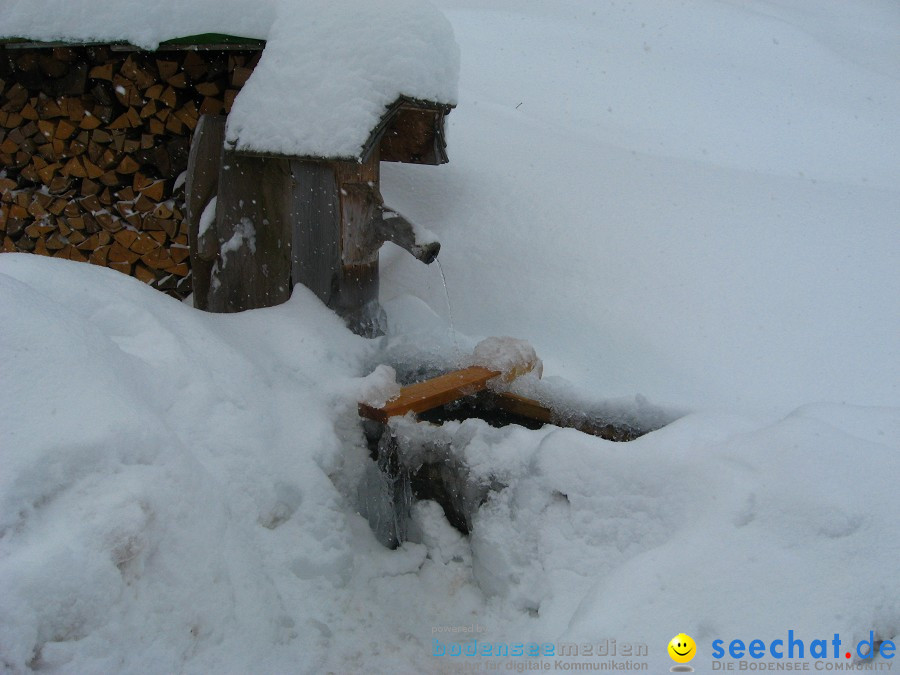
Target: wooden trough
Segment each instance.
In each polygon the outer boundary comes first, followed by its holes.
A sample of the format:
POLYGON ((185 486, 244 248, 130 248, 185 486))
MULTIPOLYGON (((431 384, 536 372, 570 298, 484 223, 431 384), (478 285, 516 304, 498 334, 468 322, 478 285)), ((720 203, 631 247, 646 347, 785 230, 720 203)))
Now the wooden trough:
POLYGON ((503 375, 500 371, 480 366, 471 366, 403 387, 399 395, 379 407, 359 402, 358 410, 361 417, 386 425, 390 418, 411 412, 424 421, 441 422, 446 420, 478 417, 499 426, 518 424, 531 428, 538 428, 547 424, 573 429, 612 441, 629 441, 643 434, 643 430, 595 419, 590 416, 542 402, 511 392, 489 390, 488 382, 503 375), (454 403, 452 410, 446 408, 454 403))
POLYGON ((391 417, 404 415, 409 412, 422 413, 485 389, 489 380, 501 375, 500 371, 493 370, 480 366, 473 366, 465 369, 453 371, 438 377, 404 387, 399 395, 380 407, 376 407, 363 403, 358 404, 360 416, 386 424, 391 417))
POLYGON ((533 368, 533 362, 507 373, 477 365, 453 371, 403 387, 399 394, 380 406, 359 402, 358 413, 365 421, 364 428, 378 477, 369 477, 369 483, 380 481, 381 507, 362 506, 377 537, 386 545, 393 548, 405 540, 410 506, 414 500, 432 500, 441 505, 449 523, 466 535, 471 531, 474 516, 492 491, 502 489, 503 485, 494 481, 489 484, 471 479, 468 467, 451 448, 441 426, 445 421, 478 418, 497 428, 513 424, 536 430, 547 424, 573 429, 612 441, 630 441, 660 425, 639 425, 610 420, 586 410, 573 410, 572 401, 553 400, 553 396, 542 392, 540 401, 490 385, 500 377, 508 382, 533 368), (419 433, 395 432, 390 419, 403 417, 413 413, 419 433), (407 458, 417 456, 410 465, 407 458))

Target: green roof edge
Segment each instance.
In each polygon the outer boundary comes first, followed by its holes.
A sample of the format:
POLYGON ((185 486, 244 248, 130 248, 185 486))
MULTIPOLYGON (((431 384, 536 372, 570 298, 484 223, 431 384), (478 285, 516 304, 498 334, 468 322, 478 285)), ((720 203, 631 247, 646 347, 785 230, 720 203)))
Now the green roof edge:
POLYGON ((160 43, 160 47, 172 45, 183 45, 236 44, 261 47, 265 46, 265 40, 218 33, 204 33, 201 34, 172 39, 160 43))

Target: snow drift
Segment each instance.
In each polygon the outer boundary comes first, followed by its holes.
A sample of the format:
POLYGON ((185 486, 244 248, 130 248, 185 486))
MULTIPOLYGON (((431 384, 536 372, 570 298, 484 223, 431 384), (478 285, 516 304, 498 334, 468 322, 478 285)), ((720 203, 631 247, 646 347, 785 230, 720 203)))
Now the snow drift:
POLYGON ((561 3, 450 1, 447 14, 464 49, 459 109, 449 118, 453 163, 438 170, 384 167, 387 200, 440 235, 449 298, 436 271, 384 255, 381 281, 390 334, 375 342, 356 338, 303 287, 284 306, 226 316, 203 315, 111 270, 24 255, 0 255, 0 667, 11 672, 436 672, 459 663, 434 654, 433 638, 459 645, 471 637, 443 629, 477 624, 490 643, 622 640, 648 644, 651 672, 670 667, 664 645, 679 631, 697 640, 699 672, 713 638, 782 637, 790 628, 820 637, 896 639, 900 630, 896 477, 900 471, 898 230, 900 166, 890 140, 899 137, 896 2, 797 2, 561 3), (355 412, 356 400, 382 400, 394 385, 392 372, 457 364, 486 335, 513 335, 533 342, 549 383, 577 398, 644 415, 670 405, 689 414, 631 443, 615 444, 569 430, 494 428, 474 419, 444 425, 451 449, 474 477, 503 485, 476 514, 471 537, 460 536, 433 501, 415 504, 407 543, 393 552, 379 545, 361 515, 360 487, 373 468, 355 412))
MULTIPOLYGON (((899 587, 890 575, 900 544, 892 526, 900 517, 892 476, 899 470, 899 410, 833 405, 808 405, 777 421, 723 414, 693 414, 629 444, 615 444, 568 430, 493 429, 477 419, 445 424, 456 454, 477 479, 505 484, 478 513, 470 540, 455 532, 432 501, 415 506, 410 541, 394 552, 379 546, 359 512, 358 489, 370 462, 354 404, 387 386, 385 368, 368 377, 399 337, 370 342, 350 334, 333 314, 301 287, 284 306, 228 316, 199 313, 111 270, 22 254, 0 256, 4 420, 0 433, 0 664, 15 673, 32 668, 62 672, 359 671, 432 672, 443 663, 431 654, 432 627, 478 621, 491 641, 595 640, 598 635, 620 635, 664 645, 675 625, 701 642, 730 631, 764 631, 779 623, 853 634, 872 628, 888 639, 900 624, 899 587)), ((437 336, 445 328, 436 316, 431 326, 437 336)))
POLYGON ((238 151, 317 158, 356 158, 391 104, 403 97, 447 105, 456 104, 460 53, 447 18, 426 0, 397 0, 375 3, 359 0, 261 0, 249 12, 245 3, 230 1, 156 2, 150 5, 136 0, 67 1, 49 0, 14 0, 0 8, 0 37, 81 43, 124 42, 152 51, 168 40, 212 33, 267 40, 261 60, 236 98, 228 118, 226 141, 238 151))

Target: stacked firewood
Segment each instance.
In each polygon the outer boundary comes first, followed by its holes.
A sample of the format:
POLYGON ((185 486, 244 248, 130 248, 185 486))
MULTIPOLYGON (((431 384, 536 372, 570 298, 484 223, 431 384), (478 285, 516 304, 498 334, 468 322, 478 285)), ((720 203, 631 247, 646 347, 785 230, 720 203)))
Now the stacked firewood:
POLYGON ((201 114, 226 114, 259 57, 260 51, 180 50, 154 52, 120 51, 103 47, 12 48, 0 49, 0 233, 3 251, 26 251, 106 266, 132 275, 180 298, 190 292, 189 246, 184 203, 184 177, 192 133, 201 114))

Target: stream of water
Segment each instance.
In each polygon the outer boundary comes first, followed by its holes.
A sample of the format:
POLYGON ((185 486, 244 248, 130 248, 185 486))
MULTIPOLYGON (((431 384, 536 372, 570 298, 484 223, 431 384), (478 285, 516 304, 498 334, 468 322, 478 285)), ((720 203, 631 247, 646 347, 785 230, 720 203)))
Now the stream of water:
POLYGON ((445 274, 443 268, 439 259, 435 259, 440 273, 445 294, 446 301, 448 309, 448 316, 450 333, 453 341, 456 357, 458 361, 460 358, 460 350, 454 323, 452 306, 445 274))

